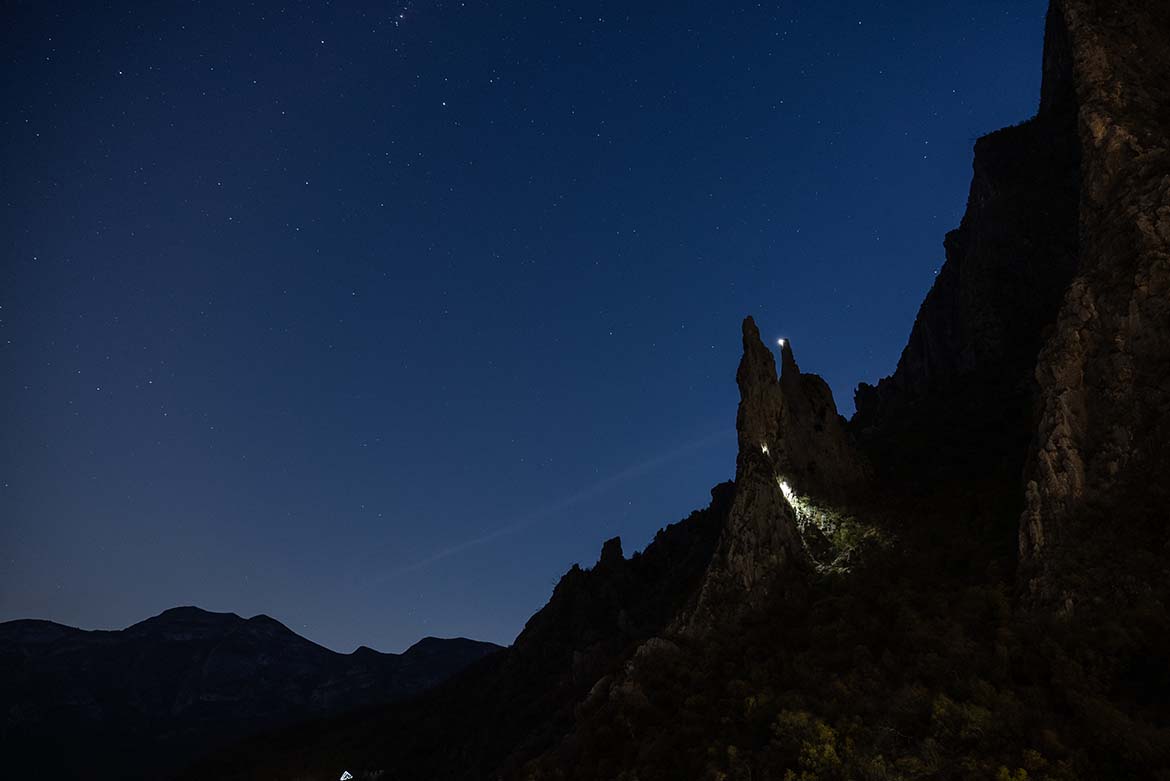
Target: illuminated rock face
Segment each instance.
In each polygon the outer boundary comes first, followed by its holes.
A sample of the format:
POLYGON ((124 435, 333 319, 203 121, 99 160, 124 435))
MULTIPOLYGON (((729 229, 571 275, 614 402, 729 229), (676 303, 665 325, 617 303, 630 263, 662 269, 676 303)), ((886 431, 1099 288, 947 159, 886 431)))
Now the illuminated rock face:
POLYGON ((738 451, 736 466, 735 498, 692 617, 688 620, 691 628, 704 627, 719 619, 719 614, 743 612, 773 597, 778 590, 798 589, 812 566, 800 536, 796 515, 787 495, 792 492, 831 504, 844 502, 866 486, 870 472, 850 442, 828 386, 819 376, 800 374, 789 341, 781 345, 782 367, 778 378, 772 351, 764 344, 754 320, 749 316, 743 323, 743 355, 736 375, 741 397, 737 415, 738 451))
MULTIPOLYGON (((780 398, 780 415, 766 435, 770 443, 768 454, 774 469, 797 495, 810 497, 818 503, 829 506, 846 504, 867 487, 871 478, 870 468, 855 446, 838 411, 829 385, 818 375, 801 373, 794 358, 791 342, 786 341, 781 349, 780 398)), ((741 430, 741 450, 745 447, 741 430)))
MULTIPOLYGON (((1026 506, 1020 526, 1020 553, 1027 590, 1038 600, 1067 609, 1084 596, 1085 574, 1131 549, 1164 545, 1170 501, 1166 478, 1170 465, 1170 135, 1170 5, 1132 0, 1066 0, 1054 4, 1049 19, 1050 33, 1068 41, 1067 60, 1071 69, 1082 161, 1078 272, 1066 291, 1053 331, 1042 348, 1036 367, 1040 415, 1034 452, 1026 472, 1026 506)), ((1138 584, 1152 573, 1135 573, 1138 584)))

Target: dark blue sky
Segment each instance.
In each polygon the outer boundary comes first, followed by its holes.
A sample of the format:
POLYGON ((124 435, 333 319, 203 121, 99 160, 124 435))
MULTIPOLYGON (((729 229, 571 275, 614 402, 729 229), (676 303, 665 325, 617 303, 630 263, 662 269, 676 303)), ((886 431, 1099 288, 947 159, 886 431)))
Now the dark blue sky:
POLYGON ((1032 115, 1038 99, 1044 1, 880 2, 827 3, 288 3, 10 4, 3 33, 2 272, 0 279, 3 429, 0 454, 0 620, 39 616, 88 628, 121 627, 179 603, 276 617, 307 637, 344 652, 361 643, 396 652, 424 634, 461 635, 509 643, 571 563, 593 564, 604 538, 621 534, 627 553, 646 545, 656 529, 707 503, 709 487, 732 476, 740 319, 753 313, 765 333, 792 339, 801 368, 825 375, 847 415, 854 385, 890 373, 966 200, 974 138, 1032 115))

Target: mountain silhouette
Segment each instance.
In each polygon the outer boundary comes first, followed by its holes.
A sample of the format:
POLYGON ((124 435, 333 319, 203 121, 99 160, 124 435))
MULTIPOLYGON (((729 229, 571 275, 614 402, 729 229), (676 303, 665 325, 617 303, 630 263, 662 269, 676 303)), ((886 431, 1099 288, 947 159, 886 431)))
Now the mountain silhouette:
POLYGON ((0 623, 0 699, 4 704, 0 742, 8 771, 61 777, 112 778, 152 777, 188 763, 204 752, 257 731, 414 695, 499 648, 491 644, 462 639, 424 638, 401 654, 384 654, 365 647, 344 655, 312 643, 265 614, 246 619, 232 613, 213 613, 194 607, 178 607, 119 631, 85 631, 38 619, 0 623))

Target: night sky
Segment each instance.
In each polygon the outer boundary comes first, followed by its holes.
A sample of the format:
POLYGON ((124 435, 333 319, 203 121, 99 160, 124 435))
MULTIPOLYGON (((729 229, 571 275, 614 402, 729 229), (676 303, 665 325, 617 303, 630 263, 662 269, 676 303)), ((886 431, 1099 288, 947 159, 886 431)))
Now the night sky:
POLYGON ((593 564, 604 539, 621 534, 627 554, 646 545, 656 529, 707 503, 709 487, 733 476, 740 319, 751 313, 768 336, 791 338, 802 369, 825 375, 847 415, 856 383, 890 374, 966 201, 974 138, 1032 115, 1038 100, 1044 1, 696 3, 157 3, 67 6, 38 0, 8 6, 2 28, 2 193, 0 519, 0 620, 36 616, 86 628, 119 628, 178 604, 275 617, 311 639, 346 653, 360 644, 397 652, 425 634, 510 642, 571 563, 593 564))

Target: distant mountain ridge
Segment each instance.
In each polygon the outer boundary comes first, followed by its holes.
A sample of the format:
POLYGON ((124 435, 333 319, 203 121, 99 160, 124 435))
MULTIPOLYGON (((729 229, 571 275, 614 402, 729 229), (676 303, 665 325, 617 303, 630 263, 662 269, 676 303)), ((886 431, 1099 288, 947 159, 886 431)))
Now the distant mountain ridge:
POLYGON ((401 654, 384 654, 363 646, 346 655, 312 643, 265 614, 245 619, 233 613, 214 613, 194 607, 176 607, 119 631, 81 630, 42 620, 17 620, 0 624, 0 752, 8 758, 6 770, 53 774, 57 777, 134 777, 137 768, 143 775, 185 764, 206 751, 249 734, 363 706, 389 703, 424 691, 500 647, 462 638, 424 638, 401 654))

